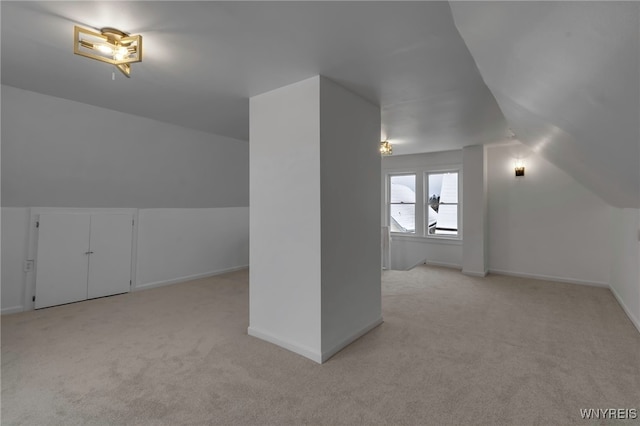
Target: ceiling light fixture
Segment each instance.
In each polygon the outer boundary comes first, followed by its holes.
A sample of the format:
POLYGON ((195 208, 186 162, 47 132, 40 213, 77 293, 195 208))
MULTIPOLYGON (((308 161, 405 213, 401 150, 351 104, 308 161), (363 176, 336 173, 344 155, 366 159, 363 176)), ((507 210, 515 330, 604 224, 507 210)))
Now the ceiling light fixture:
POLYGON ((119 30, 112 28, 102 28, 99 33, 74 26, 74 53, 83 56, 93 59, 111 64, 120 70, 126 77, 130 77, 131 71, 130 64, 136 62, 142 62, 142 35, 136 35, 132 36, 119 30))
POLYGON ((382 141, 380 144, 380 151, 382 155, 392 155, 393 150, 392 145, 392 144, 387 141, 382 141))

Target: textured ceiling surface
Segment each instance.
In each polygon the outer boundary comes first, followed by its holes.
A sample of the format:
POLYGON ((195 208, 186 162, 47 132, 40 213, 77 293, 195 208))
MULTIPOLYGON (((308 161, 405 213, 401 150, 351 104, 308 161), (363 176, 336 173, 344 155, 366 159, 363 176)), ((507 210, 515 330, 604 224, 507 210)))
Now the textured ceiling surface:
POLYGON ((394 152, 399 154, 453 149, 506 137, 506 123, 492 95, 482 80, 472 57, 454 25, 449 4, 444 2, 72 2, 10 2, 2 1, 2 82, 9 85, 240 139, 248 139, 248 98, 320 73, 382 107, 383 136, 394 142, 394 152), (112 81, 112 66, 74 55, 71 48, 74 23, 88 28, 115 27, 133 34, 142 34, 144 41, 144 61, 133 65, 131 80, 119 75, 112 81))
POLYGON ((477 64, 482 77, 492 92, 509 124, 520 140, 584 184, 610 204, 621 207, 640 207, 640 4, 629 2, 468 2, 462 3, 452 2, 451 7, 455 22, 477 64))

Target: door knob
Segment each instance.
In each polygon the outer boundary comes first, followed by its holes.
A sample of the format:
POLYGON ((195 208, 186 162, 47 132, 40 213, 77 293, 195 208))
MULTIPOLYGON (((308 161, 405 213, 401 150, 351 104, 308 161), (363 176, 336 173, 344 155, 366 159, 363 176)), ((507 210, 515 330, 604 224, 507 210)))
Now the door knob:
POLYGON ((95 252, 91 251, 87 251, 86 253, 85 251, 85 255, 93 254, 95 252))

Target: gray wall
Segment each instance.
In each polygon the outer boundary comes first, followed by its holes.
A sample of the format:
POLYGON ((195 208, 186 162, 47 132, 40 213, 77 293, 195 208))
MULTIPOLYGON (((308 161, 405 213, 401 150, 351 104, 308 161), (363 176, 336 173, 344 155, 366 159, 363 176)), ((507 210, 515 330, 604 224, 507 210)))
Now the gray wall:
MULTIPOLYGON (((607 225, 611 207, 580 183, 523 144, 513 140, 513 143, 492 145, 486 148, 487 178, 488 232, 483 245, 475 245, 473 256, 481 255, 482 248, 487 249, 489 272, 559 281, 605 286, 609 283, 610 250, 608 241, 612 232, 607 225), (521 179, 514 176, 514 163, 517 158, 525 159, 526 175, 521 179)), ((468 242, 469 211, 462 219, 462 241, 448 241, 393 234, 391 252, 393 269, 406 269, 423 262, 462 269, 463 248, 468 242)), ((463 150, 436 153, 383 157, 383 182, 388 173, 416 172, 419 176, 425 171, 458 167, 463 159, 463 150)), ((461 193, 462 207, 468 206, 469 188, 463 185, 461 193)), ((472 207, 470 215, 474 221, 475 211, 472 207)), ((463 169, 463 181, 469 170, 463 169)), ((387 214, 386 202, 383 206, 383 214, 387 214)))
POLYGON ((464 224, 463 262, 462 269, 463 273, 470 275, 485 276, 488 270, 487 236, 488 231, 487 208, 487 165, 485 149, 481 144, 463 148, 463 166, 464 172, 463 179, 464 201, 462 208, 462 212, 464 224))
POLYGON ((380 126, 380 108, 368 102, 325 78, 321 78, 320 91, 320 141, 322 260, 322 340, 323 359, 330 356, 363 331, 379 323, 382 319, 381 304, 381 266, 380 215, 381 193, 379 183, 381 164, 379 148, 380 126))
POLYGON ((638 238, 640 226, 640 209, 621 209, 613 208, 611 214, 611 225, 607 230, 612 235, 611 256, 611 275, 610 286, 617 299, 635 326, 640 330, 640 244, 638 238))
POLYGON ((200 208, 248 206, 249 174, 248 166, 249 153, 248 142, 196 131, 165 123, 3 85, 2 90, 2 160, 2 206, 7 207, 27 207, 31 206, 70 207, 200 208))
POLYGON ((608 225, 610 207, 595 194, 565 172, 521 143, 516 142, 506 145, 487 147, 489 218, 489 271, 560 281, 578 282, 603 286, 609 283, 610 248, 608 243, 611 235, 608 225), (525 167, 525 177, 515 178, 514 163, 516 158, 523 159, 525 167))
POLYGON ((249 334, 279 345, 321 363, 321 239, 320 218, 321 214, 320 185, 320 107, 319 96, 320 78, 316 76, 251 98, 250 103, 250 233, 250 319, 249 334))

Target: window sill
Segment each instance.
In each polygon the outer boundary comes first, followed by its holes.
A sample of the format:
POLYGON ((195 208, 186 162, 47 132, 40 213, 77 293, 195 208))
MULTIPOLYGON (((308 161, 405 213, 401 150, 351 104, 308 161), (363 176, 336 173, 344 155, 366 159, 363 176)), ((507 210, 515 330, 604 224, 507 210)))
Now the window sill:
POLYGON ((409 235, 397 233, 391 233, 391 240, 404 241, 409 241, 433 244, 458 245, 462 245, 463 241, 462 238, 440 237, 412 235, 409 235))

